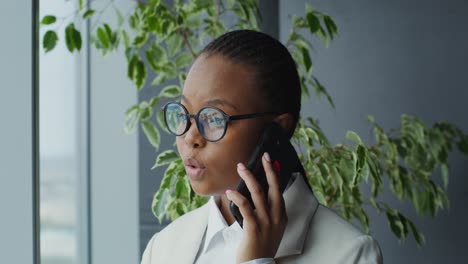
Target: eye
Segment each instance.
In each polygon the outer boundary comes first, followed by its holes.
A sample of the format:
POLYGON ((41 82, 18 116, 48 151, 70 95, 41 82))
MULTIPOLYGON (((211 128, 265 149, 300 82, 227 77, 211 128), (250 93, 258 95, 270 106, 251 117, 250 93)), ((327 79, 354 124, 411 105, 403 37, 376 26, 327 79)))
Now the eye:
POLYGON ((181 113, 177 113, 176 116, 178 119, 181 119, 185 121, 187 118, 187 117, 184 113, 180 112, 181 113))
POLYGON ((225 120, 222 118, 216 117, 215 120, 214 120, 217 125, 224 125, 225 120))

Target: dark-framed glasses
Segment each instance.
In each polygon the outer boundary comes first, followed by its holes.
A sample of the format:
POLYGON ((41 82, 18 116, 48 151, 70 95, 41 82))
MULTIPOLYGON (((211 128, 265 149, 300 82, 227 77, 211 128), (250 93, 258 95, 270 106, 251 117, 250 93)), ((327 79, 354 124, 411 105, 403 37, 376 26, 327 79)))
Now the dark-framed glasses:
POLYGON ((186 133, 189 129, 192 123, 189 119, 194 119, 198 129, 203 138, 211 142, 216 142, 223 138, 226 133, 228 123, 235 120, 248 119, 268 115, 277 115, 280 113, 272 112, 253 113, 238 115, 229 115, 218 108, 210 106, 206 106, 200 109, 197 114, 189 114, 186 108, 182 104, 175 102, 169 102, 163 107, 165 124, 169 131, 176 136, 180 136, 186 133))

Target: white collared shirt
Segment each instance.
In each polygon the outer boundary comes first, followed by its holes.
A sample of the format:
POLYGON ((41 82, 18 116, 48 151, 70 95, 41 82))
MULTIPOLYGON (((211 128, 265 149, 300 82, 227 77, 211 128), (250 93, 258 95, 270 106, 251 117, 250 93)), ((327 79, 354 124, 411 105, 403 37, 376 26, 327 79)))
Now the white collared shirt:
MULTIPOLYGON (((208 223, 204 238, 196 259, 195 264, 204 264, 235 263, 237 251, 237 249, 243 237, 243 230, 236 221, 229 226, 226 222, 219 209, 218 205, 219 201, 212 196, 209 201, 209 212, 208 223)), ((261 258, 242 263, 245 264, 271 264, 276 262, 271 258, 261 258)))

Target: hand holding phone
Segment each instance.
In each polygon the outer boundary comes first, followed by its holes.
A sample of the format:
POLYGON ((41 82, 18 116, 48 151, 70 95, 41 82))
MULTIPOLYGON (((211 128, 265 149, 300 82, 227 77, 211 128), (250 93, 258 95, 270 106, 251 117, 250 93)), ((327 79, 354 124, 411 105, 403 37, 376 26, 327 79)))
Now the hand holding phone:
MULTIPOLYGON (((281 192, 284 192, 293 172, 303 172, 303 168, 301 164, 294 148, 280 126, 276 123, 272 121, 264 130, 257 146, 254 150, 248 162, 247 169, 255 175, 257 181, 260 185, 263 191, 263 193, 268 194, 268 184, 263 166, 261 160, 264 153, 268 151, 272 164, 276 170, 279 182, 281 192)), ((237 188, 238 192, 248 199, 253 208, 255 207, 250 193, 245 182, 241 180, 237 188)), ((230 204, 230 210, 234 217, 241 227, 243 226, 243 218, 238 207, 231 201, 230 204)))

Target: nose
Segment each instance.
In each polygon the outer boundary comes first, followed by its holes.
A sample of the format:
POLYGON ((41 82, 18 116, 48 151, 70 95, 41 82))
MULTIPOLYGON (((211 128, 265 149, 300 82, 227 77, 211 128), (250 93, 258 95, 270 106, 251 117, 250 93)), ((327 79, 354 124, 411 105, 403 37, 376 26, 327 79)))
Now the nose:
POLYGON ((206 140, 204 139, 200 133, 194 120, 190 120, 191 122, 190 126, 187 132, 183 135, 186 145, 192 148, 199 148, 205 146, 206 142, 206 140))

